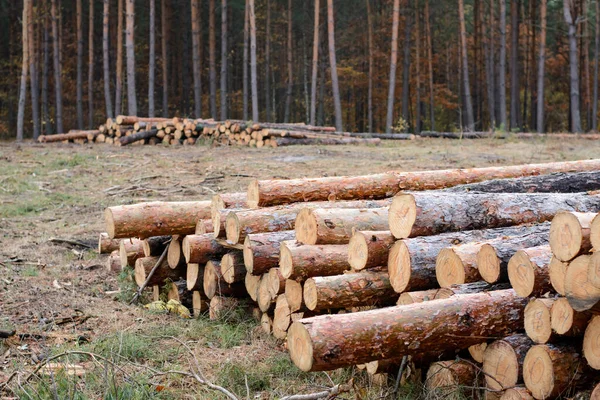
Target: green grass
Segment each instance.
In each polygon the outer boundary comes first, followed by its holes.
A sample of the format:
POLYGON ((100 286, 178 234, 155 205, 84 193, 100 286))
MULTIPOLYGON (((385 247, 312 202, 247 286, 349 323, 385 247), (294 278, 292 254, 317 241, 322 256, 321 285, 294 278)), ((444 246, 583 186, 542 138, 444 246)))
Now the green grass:
POLYGON ((90 347, 90 351, 101 355, 110 359, 124 359, 132 361, 139 361, 151 359, 155 357, 158 350, 157 346, 153 345, 153 341, 151 338, 127 332, 118 332, 96 340, 90 347))
POLYGON ((21 271, 21 275, 28 277, 35 277, 39 276, 39 272, 38 268, 34 265, 28 265, 26 266, 21 271))

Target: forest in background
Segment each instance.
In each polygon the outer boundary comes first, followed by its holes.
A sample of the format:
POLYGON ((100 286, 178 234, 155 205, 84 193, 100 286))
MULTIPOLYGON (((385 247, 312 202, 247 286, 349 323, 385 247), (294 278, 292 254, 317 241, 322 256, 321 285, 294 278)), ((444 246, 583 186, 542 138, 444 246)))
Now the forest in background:
POLYGON ((287 0, 0 0, 0 136, 19 138, 93 127, 118 114, 127 114, 224 119, 228 118, 333 125, 340 130, 357 132, 490 130, 555 132, 562 131, 584 132, 597 130, 598 58, 600 43, 600 14, 597 0, 320 0, 309 1, 287 0))

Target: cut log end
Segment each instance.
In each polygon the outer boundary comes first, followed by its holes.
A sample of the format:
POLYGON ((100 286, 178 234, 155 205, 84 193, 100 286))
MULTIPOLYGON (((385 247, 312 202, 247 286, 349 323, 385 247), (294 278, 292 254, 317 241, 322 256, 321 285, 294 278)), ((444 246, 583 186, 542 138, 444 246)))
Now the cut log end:
POLYGON ((566 271, 568 264, 559 260, 553 256, 551 260, 548 268, 548 272, 551 284, 557 293, 563 296, 565 295, 565 277, 566 271))
POLYGON ((438 282, 441 287, 449 287, 455 284, 464 284, 466 276, 464 266, 462 261, 452 248, 445 248, 440 251, 436 260, 436 277, 438 282))
POLYGON ((485 351, 483 365, 483 371, 485 375, 486 383, 487 388, 494 390, 502 390, 506 388, 514 386, 518 382, 520 369, 518 357, 514 349, 511 344, 503 340, 497 340, 490 344, 485 351))
POLYGON ((517 294, 522 297, 528 297, 532 292, 534 288, 536 278, 534 269, 535 267, 532 263, 528 254, 522 250, 516 252, 514 256, 510 258, 508 265, 508 274, 511 285, 517 294))
POLYGON ((411 260, 409 250, 405 243, 401 240, 399 240, 391 247, 388 260, 388 270, 392 286, 397 293, 401 293, 408 289, 411 276, 411 260))
MULTIPOLYGON (((584 245, 584 228, 582 223, 588 227, 590 218, 587 214, 567 212, 559 212, 554 217, 551 224, 549 240, 550 246, 555 257, 562 261, 569 261, 578 255, 584 245)), ((588 214, 592 216, 595 214, 588 214)))
POLYGON ((591 245, 594 249, 599 250, 600 248, 600 214, 597 215, 597 216, 593 218, 590 224, 590 239, 591 245))
POLYGON ((252 273, 254 268, 254 256, 251 243, 250 238, 248 235, 244 240, 243 254, 244 262, 246 269, 249 273, 252 273))
POLYGON ((291 312, 299 311, 302 307, 303 303, 303 289, 302 284, 293 280, 287 279, 285 285, 285 296, 291 312))
POLYGON ((280 245, 280 252, 279 265, 280 271, 283 277, 287 279, 292 275, 293 271, 293 257, 291 252, 286 243, 282 242, 280 245))
POLYGON ((592 286, 596 288, 600 288, 600 251, 596 251, 590 256, 588 270, 588 279, 592 286))
POLYGON ((115 230, 115 226, 113 214, 111 209, 107 208, 104 213, 106 230, 108 235, 110 239, 114 239, 116 234, 115 230))
POLYGON ((174 269, 181 265, 185 258, 183 254, 181 243, 181 239, 174 236, 169 245, 168 249, 167 258, 168 264, 170 268, 174 269))
POLYGON ((231 212, 226 216, 225 226, 226 238, 229 243, 236 244, 240 241, 241 232, 239 220, 235 212, 231 212))
POLYGON ((522 387, 517 387, 508 389, 504 392, 500 398, 500 400, 534 400, 530 393, 526 388, 522 387))
POLYGON ((413 196, 409 194, 399 194, 394 197, 389 210, 389 225, 391 233, 397 238, 401 239, 409 237, 416 219, 417 211, 416 202, 413 196))
POLYGON ((532 299, 525 308, 524 315, 524 324, 526 335, 536 343, 543 344, 548 342, 552 334, 551 315, 550 309, 554 299, 532 299))
POLYGON ((247 204, 248 208, 252 208, 252 209, 260 207, 259 206, 259 200, 260 195, 259 188, 259 182, 258 180, 254 180, 249 183, 248 187, 247 196, 247 204))
POLYGON ((189 290, 193 290, 197 285, 199 277, 199 272, 200 268, 199 264, 192 263, 188 263, 187 266, 186 275, 187 289, 189 290))
POLYGON ((260 321, 261 327, 264 333, 271 334, 272 330, 273 323, 273 319, 270 317, 268 313, 263 313, 260 321))
POLYGON ((570 262, 566 269, 565 278, 565 294, 574 310, 579 311, 584 311, 590 309, 597 303, 600 298, 600 289, 592 284, 588 277, 589 273, 590 256, 586 255, 581 255, 570 262))
POLYGON ((550 319, 551 323, 551 327, 553 331, 560 335, 566 334, 572 328, 575 313, 573 309, 566 298, 561 298, 556 300, 553 304, 551 308, 551 313, 550 319))
POLYGON ((583 342, 583 354, 589 365, 596 370, 600 370, 600 316, 594 316, 590 321, 585 331, 583 342))
POLYGON ((500 279, 501 271, 501 263, 495 249, 492 245, 488 244, 483 244, 477 255, 477 266, 482 279, 489 283, 496 283, 500 279))
POLYGON ((479 344, 470 346, 468 349, 469 353, 473 359, 475 361, 479 363, 483 363, 485 351, 488 346, 488 342, 484 342, 479 344))
POLYGON ((523 366, 523 378, 526 386, 536 399, 542 399, 549 398, 553 390, 555 378, 554 375, 553 361, 545 345, 536 345, 529 350, 525 358, 523 366))
POLYGON ((311 338, 309 333, 303 324, 296 322, 288 329, 288 347, 291 358, 295 365, 301 370, 307 372, 312 369, 313 359, 313 348, 311 338))
POLYGON ((247 272, 245 279, 245 284, 246 290, 248 293, 251 299, 256 302, 258 298, 258 288, 261 280, 261 276, 255 275, 253 275, 249 272, 247 272))
POLYGON ((306 244, 316 244, 318 239, 317 230, 317 221, 316 217, 312 213, 312 209, 306 208, 299 211, 295 221, 295 228, 296 237, 297 241, 306 244))
POLYGON ((134 271, 134 276, 136 284, 140 287, 145 283, 146 279, 146 270, 144 266, 141 262, 136 261, 136 263, 134 271))
POLYGON ((369 254, 368 253, 368 248, 367 237, 362 232, 358 231, 353 234, 353 235, 349 242, 348 257, 348 262, 352 269, 356 270, 360 270, 364 269, 367 263, 369 254))
POLYGON ((279 339, 286 339, 288 332, 289 326, 290 328, 292 311, 290 309, 285 295, 281 295, 277 297, 275 306, 272 331, 275 337, 279 339))
POLYGON ((317 306, 318 300, 318 293, 316 285, 314 279, 309 278, 304 284, 303 292, 304 302, 306 306, 309 310, 315 310, 317 306))
POLYGON ((262 277, 258 286, 257 295, 257 302, 259 307, 262 312, 267 312, 271 307, 273 300, 273 298, 269 292, 269 282, 268 275, 266 274, 262 276, 262 277))
MULTIPOLYGON (((209 299, 212 299, 216 294, 221 280, 220 271, 220 263, 217 261, 209 261, 206 265, 203 278, 203 286, 204 292, 209 299)), ((221 283, 224 284, 224 282, 221 283)))

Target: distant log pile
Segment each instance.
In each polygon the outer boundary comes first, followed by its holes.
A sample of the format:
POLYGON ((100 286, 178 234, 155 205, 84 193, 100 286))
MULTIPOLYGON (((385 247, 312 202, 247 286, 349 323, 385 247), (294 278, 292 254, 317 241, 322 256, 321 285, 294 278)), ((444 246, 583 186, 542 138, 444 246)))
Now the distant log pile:
POLYGON ((453 171, 431 171, 380 176, 374 183, 370 176, 252 182, 247 193, 216 194, 211 201, 160 202, 110 207, 105 211, 107 233, 99 235, 99 252, 109 254, 107 269, 117 271, 116 265, 135 267, 135 281, 158 293, 161 286, 169 285, 171 296, 190 299, 194 317, 219 318, 235 307, 247 307, 265 332, 285 341, 292 360, 302 371, 321 371, 356 366, 373 375, 397 374, 400 365, 411 365, 403 371, 428 370, 424 385, 429 392, 454 392, 479 390, 479 397, 548 399, 591 387, 599 381, 596 370, 600 370, 600 252, 600 195, 588 191, 600 177, 600 160, 453 171), (474 193, 459 184, 486 181, 474 193), (342 191, 342 182, 353 182, 352 190, 342 191), (405 189, 430 191, 397 193, 405 189), (438 190, 453 186, 452 193, 438 190), (562 183, 555 185, 558 172, 562 183))

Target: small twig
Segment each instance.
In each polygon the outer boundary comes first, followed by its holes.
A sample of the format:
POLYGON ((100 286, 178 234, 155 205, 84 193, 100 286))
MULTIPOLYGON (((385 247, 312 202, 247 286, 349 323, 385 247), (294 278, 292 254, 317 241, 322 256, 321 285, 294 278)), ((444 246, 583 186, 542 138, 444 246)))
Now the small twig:
POLYGON ((395 384, 394 388, 393 393, 397 393, 400 384, 401 378, 405 368, 408 361, 408 356, 404 355, 401 362, 395 384))
MULTIPOLYGON (((145 281, 142 286, 140 286, 131 300, 128 304, 132 304, 139 299, 143 290, 145 289, 155 272, 163 262, 167 255, 169 246, 166 246, 162 254, 155 265, 149 273, 145 281)), ((167 243, 168 244, 171 240, 168 240, 167 243)))
POLYGON ((321 392, 311 393, 312 394, 292 395, 283 397, 279 400, 316 400, 336 396, 343 393, 349 392, 351 389, 351 385, 345 384, 343 385, 336 385, 329 389, 321 392))
POLYGON ((47 241, 49 242, 59 244, 67 244, 69 245, 81 247, 89 249, 93 248, 93 247, 85 243, 73 240, 67 239, 56 238, 52 238, 47 241))

